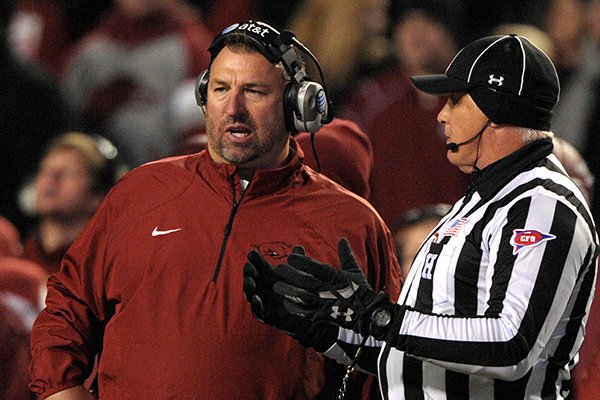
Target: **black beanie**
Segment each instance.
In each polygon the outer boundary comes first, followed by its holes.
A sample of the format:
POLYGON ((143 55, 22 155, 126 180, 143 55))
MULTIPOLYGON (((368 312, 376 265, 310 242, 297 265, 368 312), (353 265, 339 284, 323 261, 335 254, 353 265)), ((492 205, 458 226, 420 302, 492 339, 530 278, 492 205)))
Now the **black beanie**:
POLYGON ((491 121, 500 124, 507 124, 541 130, 550 130, 553 109, 559 98, 560 86, 557 74, 554 66, 546 54, 524 37, 513 35, 498 35, 483 38, 470 43, 457 54, 444 74, 416 76, 410 78, 416 87, 425 92, 433 94, 443 94, 459 91, 467 91, 477 105, 491 121))

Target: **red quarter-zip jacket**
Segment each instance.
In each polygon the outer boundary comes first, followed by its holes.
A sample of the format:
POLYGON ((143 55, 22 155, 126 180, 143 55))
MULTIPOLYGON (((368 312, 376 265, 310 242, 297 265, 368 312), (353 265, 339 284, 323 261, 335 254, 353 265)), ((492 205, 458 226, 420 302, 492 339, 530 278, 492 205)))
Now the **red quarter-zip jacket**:
POLYGON ((320 391, 324 380, 324 361, 321 355, 303 347, 287 335, 257 321, 253 316, 242 290, 242 269, 250 249, 258 249, 273 265, 284 261, 294 245, 303 245, 308 254, 334 265, 338 265, 337 244, 340 237, 347 237, 373 288, 386 290, 395 299, 399 293, 400 275, 392 237, 379 216, 367 202, 302 164, 302 154, 292 139, 293 160, 278 169, 256 171, 247 189, 242 191, 236 167, 214 163, 206 152, 154 162, 131 171, 109 194, 85 230, 66 254, 60 272, 50 277, 46 307, 35 322, 32 335, 31 388, 43 398, 70 386, 81 384, 92 369, 94 355, 101 353, 98 371, 98 385, 101 399, 257 399, 311 399, 320 391))

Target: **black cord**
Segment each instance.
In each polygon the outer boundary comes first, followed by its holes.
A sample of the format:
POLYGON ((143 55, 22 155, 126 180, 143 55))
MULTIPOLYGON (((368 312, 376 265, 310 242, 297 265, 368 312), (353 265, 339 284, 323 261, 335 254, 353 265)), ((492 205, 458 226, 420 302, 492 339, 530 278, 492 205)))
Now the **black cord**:
POLYGON ((317 172, 321 173, 321 168, 320 163, 316 149, 315 142, 315 132, 310 132, 310 138, 312 151, 315 159, 317 168, 317 172))
POLYGON ((483 133, 491 123, 491 119, 488 119, 483 128, 478 135, 476 153, 476 157, 473 164, 472 168, 472 172, 478 170, 477 163, 479 159, 480 155, 480 146, 481 140, 483 133))

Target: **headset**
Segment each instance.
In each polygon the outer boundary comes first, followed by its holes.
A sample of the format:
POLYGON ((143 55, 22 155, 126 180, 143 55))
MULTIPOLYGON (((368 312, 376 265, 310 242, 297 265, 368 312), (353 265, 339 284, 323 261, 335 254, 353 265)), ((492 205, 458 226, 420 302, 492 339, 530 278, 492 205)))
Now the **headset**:
MULTIPOLYGON (((315 133, 325 124, 329 123, 333 118, 331 111, 331 106, 321 66, 315 56, 300 42, 296 38, 292 32, 285 30, 280 33, 268 24, 256 21, 248 21, 231 25, 221 32, 213 41, 208 50, 211 54, 211 63, 227 42, 232 35, 241 36, 245 39, 272 63, 281 62, 291 79, 290 83, 286 87, 284 97, 284 111, 287 130, 294 133, 305 131, 315 133), (311 80, 303 67, 302 60, 295 49, 300 50, 312 59, 318 70, 323 85, 311 80)), ((196 82, 195 94, 197 103, 204 111, 207 101, 210 66, 200 74, 196 82)))
POLYGON ((105 137, 98 134, 93 134, 93 139, 95 140, 97 149, 103 155, 103 162, 98 172, 97 170, 97 188, 102 193, 107 193, 130 168, 120 160, 119 151, 112 141, 105 137))

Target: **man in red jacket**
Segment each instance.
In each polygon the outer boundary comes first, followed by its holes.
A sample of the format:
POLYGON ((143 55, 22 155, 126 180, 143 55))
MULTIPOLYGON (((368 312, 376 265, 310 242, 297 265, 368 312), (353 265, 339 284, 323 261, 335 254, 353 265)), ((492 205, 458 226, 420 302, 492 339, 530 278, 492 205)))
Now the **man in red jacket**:
POLYGON ((66 254, 60 272, 49 278, 47 305, 36 321, 32 335, 31 389, 43 399, 94 399, 83 385, 98 355, 98 395, 103 399, 314 399, 325 389, 326 377, 323 357, 312 349, 306 349, 288 335, 256 321, 244 298, 242 268, 248 252, 254 249, 274 265, 286 259, 296 245, 303 245, 307 251, 331 263, 337 260, 337 240, 346 236, 352 245, 371 285, 397 298, 401 279, 391 234, 370 204, 302 163, 303 153, 290 134, 298 130, 316 131, 330 119, 325 86, 308 78, 298 53, 307 51, 290 33, 280 33, 265 24, 251 21, 232 25, 215 38, 210 47, 211 65, 198 79, 198 102, 205 111, 208 136, 207 149, 197 154, 166 159, 144 165, 128 173, 107 196, 88 225, 66 254))

